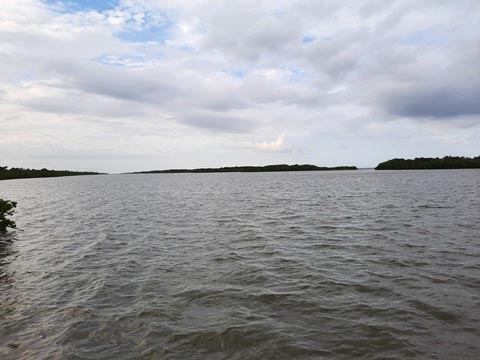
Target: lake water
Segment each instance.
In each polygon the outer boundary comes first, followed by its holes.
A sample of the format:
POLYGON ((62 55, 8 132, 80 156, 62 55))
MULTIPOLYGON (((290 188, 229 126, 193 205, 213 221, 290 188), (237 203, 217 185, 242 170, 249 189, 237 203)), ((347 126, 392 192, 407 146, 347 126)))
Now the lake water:
POLYGON ((414 171, 370 171, 270 173, 131 175, 115 175, 0 181, 0 197, 18 201, 16 239, 10 244, 3 239, 0 248, 0 359, 407 359, 480 359, 480 170, 414 171))

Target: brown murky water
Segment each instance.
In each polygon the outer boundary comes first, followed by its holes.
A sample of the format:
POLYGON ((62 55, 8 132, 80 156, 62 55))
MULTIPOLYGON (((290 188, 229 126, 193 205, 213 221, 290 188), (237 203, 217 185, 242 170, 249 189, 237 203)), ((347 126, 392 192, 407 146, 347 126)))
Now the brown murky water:
POLYGON ((122 175, 0 181, 0 196, 19 202, 16 218, 20 230, 0 241, 0 358, 5 359, 456 359, 479 359, 480 347, 480 170, 452 170, 444 171, 388 171, 216 174, 122 175))

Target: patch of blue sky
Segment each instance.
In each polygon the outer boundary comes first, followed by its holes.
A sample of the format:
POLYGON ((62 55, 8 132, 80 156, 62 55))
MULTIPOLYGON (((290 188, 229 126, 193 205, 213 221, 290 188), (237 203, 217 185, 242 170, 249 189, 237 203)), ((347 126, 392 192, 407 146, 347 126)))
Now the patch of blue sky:
POLYGON ((300 83, 305 81, 306 80, 306 76, 305 72, 297 68, 290 66, 285 66, 281 68, 289 74, 288 81, 292 83, 300 83))
POLYGON ((100 56, 90 59, 90 60, 107 65, 113 66, 124 67, 131 67, 129 68, 138 67, 142 67, 145 62, 145 57, 140 55, 127 55, 121 56, 108 54, 104 54, 100 56))
POLYGON ((171 38, 172 36, 171 30, 175 24, 170 19, 168 13, 157 13, 153 14, 148 12, 144 14, 142 26, 140 27, 131 19, 126 23, 122 31, 116 33, 117 37, 124 41, 131 42, 149 42, 153 41, 162 43, 171 38))
POLYGON ((162 43, 171 38, 171 24, 164 24, 156 26, 146 26, 140 29, 128 29, 117 33, 116 36, 124 41, 131 42, 146 42, 153 41, 157 42, 162 43))
POLYGON ((316 37, 307 35, 302 38, 302 43, 310 43, 315 41, 316 39, 316 37))
POLYGON ((100 12, 113 9, 119 5, 119 0, 67 0, 63 1, 57 0, 43 0, 43 2, 55 8, 55 10, 60 11, 67 13, 82 11, 86 11, 93 10, 100 12))
POLYGON ((241 79, 245 77, 247 73, 247 71, 242 69, 224 69, 223 72, 228 74, 232 76, 233 77, 241 79))

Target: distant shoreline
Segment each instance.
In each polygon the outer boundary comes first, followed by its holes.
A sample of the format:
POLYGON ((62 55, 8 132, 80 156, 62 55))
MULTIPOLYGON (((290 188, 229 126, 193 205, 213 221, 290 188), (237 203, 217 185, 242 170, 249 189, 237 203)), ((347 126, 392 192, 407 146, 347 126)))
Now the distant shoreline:
POLYGON ((184 173, 224 173, 247 172, 280 172, 303 171, 324 171, 347 170, 357 170, 359 169, 355 166, 320 167, 308 164, 297 165, 299 164, 291 165, 282 164, 278 165, 254 166, 239 166, 231 167, 209 168, 187 169, 178 169, 156 170, 126 173, 129 174, 161 174, 184 173))
POLYGON ((59 170, 39 169, 13 168, 9 168, 5 166, 0 166, 0 180, 9 180, 20 179, 39 178, 61 177, 70 176, 93 175, 101 175, 101 173, 95 172, 83 172, 63 170, 59 170))
MULTIPOLYGON (((366 170, 437 170, 460 169, 480 169, 480 156, 471 158, 460 156, 446 156, 442 158, 426 158, 422 157, 418 158, 410 159, 397 158, 379 163, 375 168, 359 168, 356 166, 346 166, 324 167, 308 164, 296 164, 292 165, 284 164, 280 164, 260 166, 235 166, 212 168, 178 169, 154 170, 120 173, 123 174, 168 174, 191 173, 242 173, 265 172, 287 172, 310 171, 323 171, 366 170)), ((9 168, 5 166, 0 166, 0 180, 7 180, 37 178, 57 177, 91 175, 104 175, 107 173, 102 173, 86 171, 51 170, 47 169, 9 168)))
POLYGON ((442 158, 424 158, 406 159, 398 158, 389 160, 381 163, 375 167, 375 170, 429 170, 452 169, 473 169, 480 168, 480 156, 471 158, 465 157, 458 157, 446 156, 442 158))

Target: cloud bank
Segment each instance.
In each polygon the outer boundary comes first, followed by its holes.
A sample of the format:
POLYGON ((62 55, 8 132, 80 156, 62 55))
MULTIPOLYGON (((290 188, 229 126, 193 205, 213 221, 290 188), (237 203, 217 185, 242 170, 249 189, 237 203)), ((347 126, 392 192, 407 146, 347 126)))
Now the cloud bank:
POLYGON ((0 148, 10 166, 31 166, 108 171, 132 171, 152 168, 189 167, 298 162, 329 166, 345 164, 372 166, 388 157, 407 156, 479 155, 480 147, 475 139, 480 134, 480 30, 478 23, 480 8, 475 0, 448 2, 426 1, 318 1, 300 0, 219 2, 202 0, 189 1, 125 0, 99 2, 83 0, 67 1, 5 0, 0 9, 0 148), (272 141, 272 134, 288 134, 288 144, 299 151, 285 151, 284 135, 272 141))

